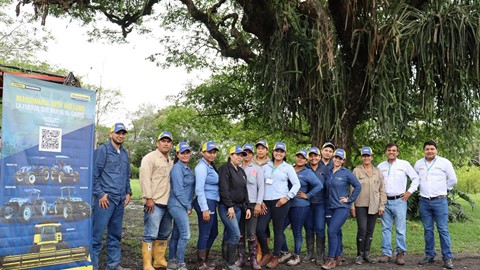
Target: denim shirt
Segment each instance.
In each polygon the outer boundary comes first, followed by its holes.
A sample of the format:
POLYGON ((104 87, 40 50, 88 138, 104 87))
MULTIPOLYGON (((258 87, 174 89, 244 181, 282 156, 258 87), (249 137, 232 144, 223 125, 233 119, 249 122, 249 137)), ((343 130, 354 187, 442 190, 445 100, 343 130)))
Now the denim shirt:
POLYGON ((269 161, 263 168, 264 175, 265 179, 265 189, 264 200, 275 200, 279 199, 283 197, 287 197, 291 199, 295 197, 300 187, 300 183, 298 179, 297 175, 292 165, 284 162, 275 168, 272 161, 269 161), (291 185, 291 187, 289 191, 289 181, 291 185))
POLYGON ((300 198, 296 196, 292 199, 291 203, 291 207, 302 207, 310 205, 310 200, 316 196, 323 189, 323 185, 312 170, 307 167, 305 167, 297 173, 298 178, 300 183, 300 187, 299 191, 301 191, 307 195, 307 199, 300 198))
POLYGON ((326 182, 328 190, 328 203, 327 207, 331 209, 342 208, 350 208, 350 204, 355 201, 359 194, 361 190, 361 184, 357 178, 354 175, 351 170, 342 167, 334 173, 332 172, 329 178, 327 178, 326 182), (339 199, 342 197, 348 198, 347 203, 341 203, 339 199), (350 188, 349 190, 350 185, 354 187, 352 193, 349 198, 350 188))
POLYGON ((198 163, 195 169, 195 191, 197 198, 201 211, 209 210, 207 202, 207 199, 218 201, 220 201, 219 188, 219 176, 215 169, 212 165, 208 164, 206 160, 203 157, 198 163))
POLYGON ((194 194, 195 181, 195 177, 193 173, 185 163, 178 161, 173 167, 170 173, 170 179, 171 185, 170 196, 168 202, 168 206, 182 207, 188 210, 192 210, 192 202, 194 194))
POLYGON ((322 185, 322 187, 321 191, 311 198, 310 201, 313 204, 325 204, 327 200, 327 191, 325 181, 326 183, 326 172, 328 167, 324 165, 323 167, 324 169, 321 168, 319 162, 319 168, 318 166, 316 170, 313 170, 309 164, 307 164, 307 167, 311 169, 320 181, 322 185))
POLYGON ((128 152, 120 145, 120 153, 115 149, 111 142, 107 142, 96 149, 94 157, 93 195, 101 198, 106 194, 108 194, 108 198, 115 204, 117 205, 124 202, 127 193, 131 193, 130 180, 130 170, 128 152))

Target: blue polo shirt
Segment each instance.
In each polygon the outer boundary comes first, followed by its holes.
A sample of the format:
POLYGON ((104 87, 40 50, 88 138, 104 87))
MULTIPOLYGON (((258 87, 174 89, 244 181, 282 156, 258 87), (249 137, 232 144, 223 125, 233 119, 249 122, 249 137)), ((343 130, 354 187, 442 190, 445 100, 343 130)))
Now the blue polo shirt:
POLYGON ((291 203, 291 207, 302 207, 310 205, 310 200, 315 197, 323 189, 323 185, 312 170, 309 168, 305 167, 297 173, 298 178, 300 183, 300 187, 299 191, 301 191, 307 195, 308 199, 300 198, 296 196, 292 199, 291 203))
MULTIPOLYGON (((326 177, 326 173, 328 170, 328 166, 327 168, 324 164, 324 169, 321 169, 319 164, 319 167, 317 167, 317 170, 312 170, 316 176, 320 181, 322 184, 322 188, 320 192, 319 192, 314 196, 310 199, 310 202, 314 204, 325 204, 327 200, 327 190, 325 185, 326 177)), ((311 169, 310 165, 308 164, 307 163, 307 167, 311 169)))
POLYGON ((331 171, 330 177, 326 179, 326 184, 328 191, 328 203, 327 207, 331 209, 340 208, 350 208, 350 204, 355 201, 359 194, 361 190, 361 184, 352 172, 352 171, 342 166, 339 170, 334 173, 331 171), (348 198, 347 203, 340 203, 340 197, 344 197, 348 198), (350 186, 355 188, 350 196, 350 186))

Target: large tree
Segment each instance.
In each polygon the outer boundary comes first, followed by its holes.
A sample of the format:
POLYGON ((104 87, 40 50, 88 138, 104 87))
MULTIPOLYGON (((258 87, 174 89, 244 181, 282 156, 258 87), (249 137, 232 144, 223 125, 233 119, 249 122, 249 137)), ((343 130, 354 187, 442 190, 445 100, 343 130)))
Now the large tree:
MULTIPOLYGON (((369 0, 283 0, 278 1, 266 0, 142 0, 132 1, 86 0, 20 0, 19 3, 33 3, 44 19, 47 13, 59 14, 64 12, 89 22, 98 13, 105 15, 110 21, 120 26, 124 36, 151 15, 160 20, 163 26, 172 29, 190 29, 190 34, 187 47, 169 46, 167 61, 190 66, 211 64, 208 60, 213 51, 227 58, 235 59, 237 65, 248 65, 251 83, 259 103, 264 104, 262 115, 267 115, 273 126, 311 134, 312 143, 317 144, 326 139, 334 139, 340 146, 349 148, 352 144, 355 126, 368 119, 375 121, 385 136, 398 137, 409 127, 421 125, 423 130, 440 139, 440 135, 432 133, 428 127, 441 128, 445 137, 454 143, 458 137, 468 135, 479 108, 480 42, 480 2, 475 0, 454 0, 438 1, 416 0, 379 1, 369 0)), ((171 37, 166 36, 163 40, 172 46, 171 37)))

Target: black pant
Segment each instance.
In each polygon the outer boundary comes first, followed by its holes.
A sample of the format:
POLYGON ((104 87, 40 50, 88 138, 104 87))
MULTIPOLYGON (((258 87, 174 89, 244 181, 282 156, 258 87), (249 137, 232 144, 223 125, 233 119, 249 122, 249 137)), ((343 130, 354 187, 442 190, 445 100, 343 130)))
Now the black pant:
POLYGON ((280 254, 281 247, 285 239, 283 232, 283 225, 290 208, 290 201, 289 201, 280 207, 275 207, 278 200, 263 201, 266 205, 267 209, 267 214, 258 216, 257 233, 257 238, 259 243, 261 247, 262 253, 265 254, 270 252, 269 248, 267 244, 267 237, 266 230, 269 225, 271 219, 273 224, 274 238, 274 249, 273 256, 279 256, 280 254))
POLYGON ((244 215, 246 214, 242 213, 239 223, 240 230, 241 236, 247 238, 248 240, 252 240, 256 239, 256 231, 258 219, 259 218, 254 216, 253 210, 256 204, 254 203, 250 203, 250 207, 252 210, 250 219, 246 220, 244 215))
MULTIPOLYGON (((357 224, 357 241, 363 243, 363 244, 371 238, 373 237, 377 216, 377 214, 368 214, 368 207, 355 207, 357 224)), ((364 246, 361 246, 357 252, 363 252, 365 248, 364 246)))

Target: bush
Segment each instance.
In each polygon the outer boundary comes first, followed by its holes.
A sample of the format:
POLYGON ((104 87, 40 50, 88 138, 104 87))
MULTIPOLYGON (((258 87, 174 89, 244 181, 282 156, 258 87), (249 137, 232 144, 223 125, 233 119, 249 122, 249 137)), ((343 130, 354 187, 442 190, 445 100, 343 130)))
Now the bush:
POLYGON ((455 188, 462 192, 471 194, 475 194, 480 192, 480 168, 476 166, 463 166, 463 167, 456 169, 457 179, 458 177, 458 182, 455 188))
POLYGON ((131 173, 130 178, 133 179, 138 179, 139 177, 139 168, 134 166, 135 165, 130 164, 131 173))

